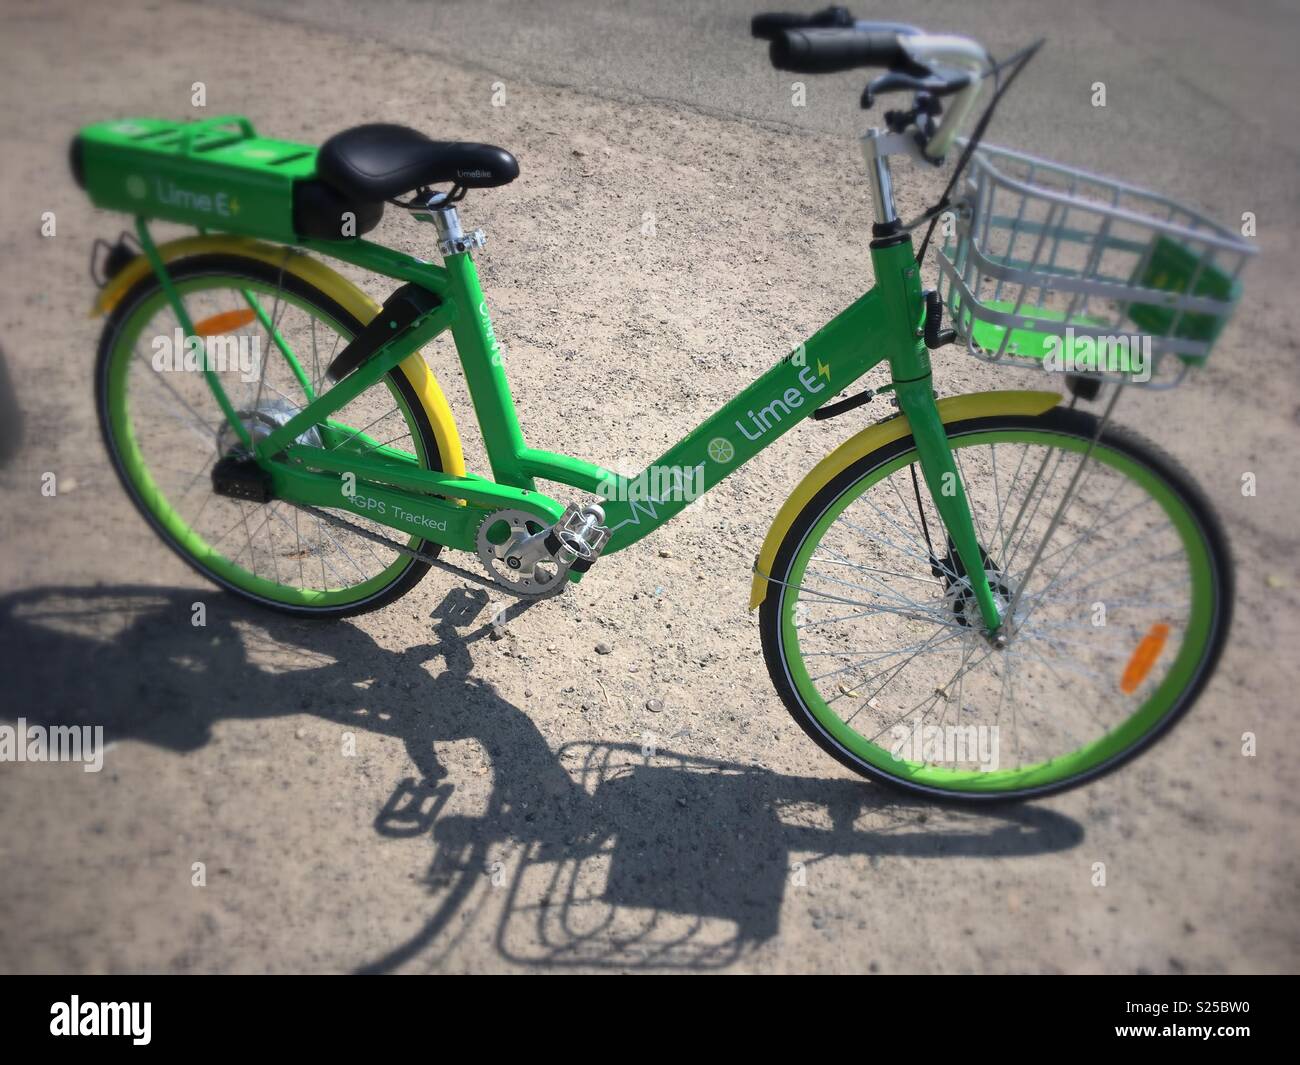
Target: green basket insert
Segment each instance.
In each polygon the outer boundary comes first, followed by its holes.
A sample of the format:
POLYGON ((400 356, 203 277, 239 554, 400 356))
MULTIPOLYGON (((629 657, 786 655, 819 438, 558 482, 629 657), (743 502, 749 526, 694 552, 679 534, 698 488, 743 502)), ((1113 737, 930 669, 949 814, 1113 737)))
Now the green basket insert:
MULTIPOLYGON (((1069 361, 1078 370, 1099 370, 1104 372, 1133 373, 1141 372, 1144 367, 1143 356, 1132 349, 1133 337, 1123 336, 1100 345, 1089 335, 1074 336, 1071 344, 1058 332, 1011 326, 1011 337, 1006 343, 1005 353, 1011 356, 1042 361, 1051 353, 1069 361)), ((1000 352, 1008 326, 976 318, 972 323, 972 338, 982 351, 992 353, 1000 352)), ((986 301, 981 307, 1007 314, 1024 313, 1008 301, 986 301)), ((1038 319, 1050 319, 1064 322, 1064 313, 1056 309, 1033 307, 1030 312, 1038 319)), ((1097 319, 1075 316, 1070 324, 1083 328, 1105 329, 1105 323, 1097 319)), ((954 297, 955 310, 960 308, 960 298, 954 297)))
MULTIPOLYGON (((1145 288, 1187 295, 1194 277, 1196 281, 1193 295, 1223 301, 1223 313, 1182 311, 1155 304, 1132 303, 1127 308, 1128 316, 1143 330, 1153 336, 1175 336, 1211 344, 1216 340, 1230 316, 1230 310, 1240 294, 1240 283, 1212 265, 1201 266, 1202 259, 1169 237, 1158 236, 1144 265, 1135 271, 1132 283, 1145 288)), ((1197 356, 1181 356, 1188 361, 1201 361, 1197 356)))

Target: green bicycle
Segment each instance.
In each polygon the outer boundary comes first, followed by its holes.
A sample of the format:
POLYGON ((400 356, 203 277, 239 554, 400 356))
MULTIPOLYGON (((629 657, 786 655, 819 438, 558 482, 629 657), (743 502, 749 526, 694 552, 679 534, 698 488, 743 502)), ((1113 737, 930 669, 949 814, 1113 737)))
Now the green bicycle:
POLYGON ((135 216, 134 232, 91 252, 104 325, 95 378, 106 447, 130 497, 161 538, 202 575, 255 602, 300 616, 339 617, 377 608, 408 592, 432 565, 529 600, 556 595, 583 578, 601 556, 633 546, 806 417, 837 417, 883 392, 898 409, 826 455, 780 509, 755 561, 751 599, 773 683, 802 729, 832 756, 862 775, 933 796, 975 800, 1022 798, 1067 789, 1114 768, 1146 747, 1185 713, 1213 671, 1229 629, 1233 573, 1220 523, 1192 480, 1164 455, 1109 420, 1123 385, 1168 383, 1205 358, 1233 309, 1249 244, 1208 220, 1154 194, 979 143, 997 102, 1035 49, 996 64, 976 41, 853 19, 837 7, 812 16, 758 15, 753 26, 778 69, 808 73, 883 67, 862 102, 901 91, 912 101, 862 138, 875 210, 870 253, 876 285, 633 478, 525 444, 472 254, 484 235, 462 229, 456 205, 470 189, 500 186, 519 175, 513 155, 490 145, 435 141, 402 126, 363 125, 314 147, 261 137, 242 116, 187 123, 138 118, 87 126, 72 142, 73 173, 96 205, 135 216), (1057 371, 1060 388, 935 397, 929 352, 953 343, 991 361, 1057 371), (419 349, 444 331, 453 337, 486 448, 491 477, 466 470, 454 417, 419 349), (891 156, 934 165, 955 151, 959 159, 943 197, 915 220, 899 219, 892 194, 891 156), (363 240, 388 203, 437 228, 440 265, 363 240), (310 252, 402 283, 380 307, 310 252), (939 225, 940 290, 923 291, 920 264, 939 225), (156 219, 193 225, 199 234, 156 245, 148 224, 156 219), (835 399, 878 364, 889 367, 887 386, 835 399), (996 86, 968 141, 956 138, 986 84, 996 86), (538 491, 538 479, 572 487, 581 498, 565 504, 538 491), (443 548, 477 555, 481 571, 447 560, 443 548), (1110 399, 1100 417, 1081 408, 1106 388, 1110 399))

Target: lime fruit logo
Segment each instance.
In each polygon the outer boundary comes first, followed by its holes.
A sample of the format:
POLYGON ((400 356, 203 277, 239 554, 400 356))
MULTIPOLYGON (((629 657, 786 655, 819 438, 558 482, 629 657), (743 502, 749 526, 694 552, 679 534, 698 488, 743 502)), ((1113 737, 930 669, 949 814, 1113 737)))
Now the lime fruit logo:
POLYGON ((132 199, 141 200, 145 199, 148 193, 148 189, 147 184, 144 178, 137 175, 132 175, 127 177, 125 184, 127 193, 132 199))
POLYGON ((707 453, 712 460, 719 463, 728 463, 732 461, 735 455, 735 448, 727 438, 718 437, 711 440, 707 446, 707 453))

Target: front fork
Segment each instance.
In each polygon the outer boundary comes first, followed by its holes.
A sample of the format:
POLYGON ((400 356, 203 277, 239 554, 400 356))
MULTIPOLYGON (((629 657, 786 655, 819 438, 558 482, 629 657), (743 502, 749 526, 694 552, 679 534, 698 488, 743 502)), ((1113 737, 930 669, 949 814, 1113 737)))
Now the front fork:
POLYGON ((923 476, 946 531, 956 549, 976 600, 987 633, 993 637, 1003 625, 1003 619, 989 583, 968 500, 934 397, 931 381, 927 375, 924 379, 897 383, 896 390, 899 405, 911 428, 923 476))
POLYGON ((924 480, 950 540, 957 551, 989 638, 998 638, 1005 622, 988 580, 970 506, 935 399, 928 350, 923 340, 924 304, 919 275, 910 239, 880 240, 872 249, 873 264, 887 312, 897 323, 893 334, 907 339, 888 358, 899 408, 912 432, 924 480))

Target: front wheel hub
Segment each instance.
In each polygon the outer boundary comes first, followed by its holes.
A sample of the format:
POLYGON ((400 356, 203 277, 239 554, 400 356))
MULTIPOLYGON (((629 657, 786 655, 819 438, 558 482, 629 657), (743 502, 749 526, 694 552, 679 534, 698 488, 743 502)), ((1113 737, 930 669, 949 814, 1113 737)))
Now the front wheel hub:
MULTIPOLYGON (((959 624, 966 626, 983 626, 983 621, 973 587, 963 578, 961 583, 949 585, 946 594, 952 613, 959 624)), ((999 631, 1005 631, 1007 615, 1014 597, 1014 591, 1000 572, 993 570, 986 570, 986 577, 995 600, 1004 619, 1004 625, 999 631)))

